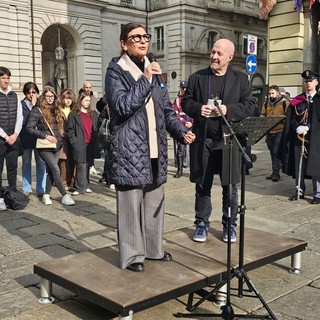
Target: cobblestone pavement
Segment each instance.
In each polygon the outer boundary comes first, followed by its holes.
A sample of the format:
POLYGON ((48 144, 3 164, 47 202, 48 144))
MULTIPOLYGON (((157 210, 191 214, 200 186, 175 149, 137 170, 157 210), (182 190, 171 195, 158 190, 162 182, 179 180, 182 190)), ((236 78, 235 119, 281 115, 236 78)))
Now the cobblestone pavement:
MULTIPOLYGON (((42 305, 37 302, 39 295, 39 277, 33 274, 33 265, 38 262, 110 245, 116 243, 115 192, 98 182, 100 175, 91 175, 93 193, 74 197, 76 205, 72 207, 63 206, 60 202, 61 198, 55 189, 52 195, 54 205, 44 206, 33 193, 30 197, 30 203, 26 209, 21 211, 0 211, 0 320, 41 320, 71 320, 75 319, 92 320, 117 318, 113 314, 60 287, 53 285, 53 292, 57 302, 50 305, 42 305)), ((288 272, 290 265, 290 257, 251 271, 249 275, 255 285, 259 290, 271 309, 280 320, 313 320, 320 319, 320 270, 319 266, 320 258, 320 205, 311 205, 311 183, 307 181, 307 192, 310 196, 298 202, 287 201, 294 191, 294 181, 290 178, 282 175, 279 183, 264 179, 270 172, 270 158, 265 144, 262 140, 252 149, 258 158, 246 179, 246 226, 308 241, 308 250, 302 253, 302 273, 294 276, 288 272)), ((194 217, 194 185, 189 182, 188 169, 184 169, 184 175, 179 180, 173 177, 175 172, 171 139, 169 139, 170 151, 168 182, 166 186, 166 206, 165 229, 170 230, 192 225, 194 217)), ((173 313, 185 311, 186 296, 134 314, 134 320, 174 319, 173 313)), ((265 314, 258 299, 232 297, 236 312, 242 310, 265 314)), ((221 189, 216 179, 212 194, 213 209, 212 220, 220 220, 221 196, 221 189)), ((200 312, 222 312, 210 302, 205 302, 196 310, 200 312)), ((103 161, 98 159, 95 164, 97 170, 102 171, 103 161)))

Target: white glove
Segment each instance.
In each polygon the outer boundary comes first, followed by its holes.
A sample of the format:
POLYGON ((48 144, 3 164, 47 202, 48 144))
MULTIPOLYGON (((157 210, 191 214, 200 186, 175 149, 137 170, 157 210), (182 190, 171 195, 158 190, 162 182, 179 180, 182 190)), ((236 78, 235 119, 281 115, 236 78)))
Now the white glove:
POLYGON ((298 126, 296 130, 296 133, 300 135, 306 135, 309 129, 309 127, 307 126, 298 126))

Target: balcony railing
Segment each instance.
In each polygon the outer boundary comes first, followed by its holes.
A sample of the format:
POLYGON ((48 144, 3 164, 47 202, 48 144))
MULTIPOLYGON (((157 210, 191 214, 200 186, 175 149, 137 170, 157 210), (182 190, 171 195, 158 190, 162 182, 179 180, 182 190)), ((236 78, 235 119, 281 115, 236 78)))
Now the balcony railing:
POLYGON ((207 6, 208 10, 217 10, 236 13, 246 15, 258 17, 259 15, 259 1, 257 0, 240 0, 242 1, 236 0, 207 0, 207 6))

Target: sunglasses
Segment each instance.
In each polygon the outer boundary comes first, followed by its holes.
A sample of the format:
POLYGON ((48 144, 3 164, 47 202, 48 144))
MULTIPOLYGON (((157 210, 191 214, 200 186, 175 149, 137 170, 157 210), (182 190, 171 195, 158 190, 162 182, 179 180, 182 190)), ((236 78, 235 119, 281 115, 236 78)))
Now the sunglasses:
POLYGON ((34 91, 30 91, 26 94, 36 94, 38 92, 34 91))
POLYGON ((149 42, 151 39, 151 35, 149 34, 139 35, 141 34, 135 34, 130 36, 129 36, 124 40, 126 41, 130 39, 134 40, 132 41, 136 43, 142 42, 141 41, 142 37, 146 42, 149 42))

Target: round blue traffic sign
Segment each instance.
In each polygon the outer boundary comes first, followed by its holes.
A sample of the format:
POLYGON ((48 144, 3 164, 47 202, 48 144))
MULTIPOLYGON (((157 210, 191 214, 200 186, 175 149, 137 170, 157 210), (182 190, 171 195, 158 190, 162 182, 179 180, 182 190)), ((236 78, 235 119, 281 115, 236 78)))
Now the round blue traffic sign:
POLYGON ((246 67, 247 71, 251 74, 255 73, 257 69, 257 60, 255 56, 253 55, 249 55, 246 59, 246 67))

